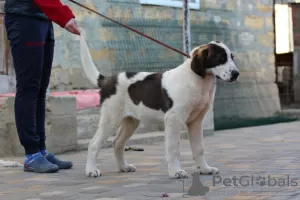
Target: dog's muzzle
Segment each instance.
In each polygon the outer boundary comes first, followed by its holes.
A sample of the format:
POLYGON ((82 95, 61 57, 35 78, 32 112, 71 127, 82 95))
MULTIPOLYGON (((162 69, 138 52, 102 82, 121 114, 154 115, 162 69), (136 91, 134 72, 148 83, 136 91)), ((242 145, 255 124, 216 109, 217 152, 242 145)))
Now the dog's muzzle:
POLYGON ((233 82, 237 80, 240 74, 239 71, 235 70, 231 72, 231 77, 230 81, 233 82))

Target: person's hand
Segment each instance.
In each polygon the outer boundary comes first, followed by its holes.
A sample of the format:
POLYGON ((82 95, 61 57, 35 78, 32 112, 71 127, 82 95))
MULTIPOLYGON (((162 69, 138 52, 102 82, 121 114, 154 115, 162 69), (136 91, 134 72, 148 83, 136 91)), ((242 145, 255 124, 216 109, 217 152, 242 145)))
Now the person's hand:
POLYGON ((80 31, 79 30, 76 22, 74 18, 70 19, 67 23, 65 27, 66 30, 74 34, 79 35, 80 35, 80 31))

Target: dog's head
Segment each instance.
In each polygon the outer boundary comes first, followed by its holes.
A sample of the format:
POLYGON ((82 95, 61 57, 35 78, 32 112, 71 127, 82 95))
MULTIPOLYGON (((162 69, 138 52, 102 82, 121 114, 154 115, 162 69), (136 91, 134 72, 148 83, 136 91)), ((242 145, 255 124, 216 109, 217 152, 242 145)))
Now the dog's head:
POLYGON ((236 66, 232 53, 226 45, 218 41, 213 41, 209 43, 195 48, 191 51, 191 60, 192 58, 191 67, 192 71, 203 78, 209 73, 215 75, 219 79, 226 81, 231 82, 237 81, 240 73, 236 66))

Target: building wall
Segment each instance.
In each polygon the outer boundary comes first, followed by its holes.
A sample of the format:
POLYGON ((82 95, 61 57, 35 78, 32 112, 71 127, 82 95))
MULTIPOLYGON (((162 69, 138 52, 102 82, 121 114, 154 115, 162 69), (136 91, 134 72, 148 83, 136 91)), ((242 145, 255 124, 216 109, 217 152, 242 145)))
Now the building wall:
MULTIPOLYGON (((280 110, 278 91, 274 83, 275 79, 274 56, 273 52, 274 42, 272 15, 272 0, 201 0, 201 9, 191 11, 191 38, 193 47, 214 40, 221 40, 232 49, 236 59, 237 65, 241 72, 241 76, 238 83, 226 84, 219 82, 214 107, 215 119, 221 119, 225 117, 235 118, 258 117, 270 116, 280 110)), ((125 70, 161 71, 173 68, 183 61, 183 57, 177 53, 167 49, 119 26, 101 18, 67 1, 62 1, 70 6, 75 13, 80 27, 84 29, 84 34, 87 40, 93 58, 96 65, 101 67, 103 73, 110 74, 125 70)), ((106 15, 129 25, 141 31, 178 49, 182 49, 182 9, 175 8, 141 5, 138 0, 81 0, 80 2, 106 15)), ((59 90, 85 88, 92 87, 82 72, 79 51, 79 42, 77 37, 72 35, 55 25, 56 46, 51 85, 52 90, 59 90)))
MULTIPOLYGON (((242 73, 238 83, 230 84, 219 82, 214 107, 215 119, 221 119, 225 117, 235 118, 262 117, 273 115, 280 110, 280 106, 277 87, 275 83, 274 52, 274 40, 272 16, 272 0, 201 0, 201 9, 191 11, 191 29, 192 47, 214 40, 221 40, 233 50, 237 64, 242 73)), ((121 27, 92 14, 75 5, 68 3, 75 12, 80 25, 84 29, 88 44, 95 63, 105 69, 104 73, 112 73, 124 70, 135 70, 160 71, 173 68, 182 62, 182 56, 121 27)), ((182 49, 182 9, 141 5, 138 0, 102 0, 100 4, 90 0, 80 1, 90 7, 95 9, 104 14, 132 26, 157 39, 163 41, 176 48, 182 49)), ((79 44, 75 36, 72 36, 61 29, 56 29, 55 33, 57 41, 54 66, 58 67, 53 72, 52 88, 73 85, 72 87, 83 87, 88 86, 86 79, 82 79, 81 65, 78 48, 79 44)))
POLYGON ((298 22, 299 22, 300 18, 300 4, 291 4, 292 12, 293 29, 294 46, 297 47, 299 47, 300 45, 300 26, 298 22))
POLYGON ((298 105, 300 102, 300 28, 299 24, 300 16, 300 4, 291 4, 292 12, 293 31, 294 47, 294 51, 293 55, 294 59, 293 74, 293 80, 294 98, 295 101, 298 105))
POLYGON ((0 0, 0 94, 4 93, 15 92, 15 74, 13 68, 10 52, 9 43, 6 36, 6 32, 4 22, 4 14, 5 16, 4 9, 4 0, 0 0))

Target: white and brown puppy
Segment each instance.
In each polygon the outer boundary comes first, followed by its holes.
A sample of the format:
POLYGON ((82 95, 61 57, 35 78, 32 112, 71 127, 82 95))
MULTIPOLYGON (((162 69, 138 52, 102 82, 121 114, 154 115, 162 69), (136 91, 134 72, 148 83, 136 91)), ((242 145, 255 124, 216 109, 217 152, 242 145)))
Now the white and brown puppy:
POLYGON ((127 141, 133 134, 139 125, 141 118, 154 118, 163 121, 165 126, 165 141, 166 159, 168 163, 168 173, 171 178, 183 178, 187 177, 187 173, 181 168, 179 158, 180 154, 179 150, 180 132, 184 124, 188 126, 189 138, 193 155, 198 172, 205 174, 213 174, 218 173, 218 169, 210 166, 206 163, 204 152, 202 123, 206 114, 214 100, 216 78, 229 82, 235 82, 238 78, 239 72, 236 66, 231 52, 226 45, 220 42, 216 41, 194 48, 190 54, 191 58, 186 60, 176 68, 160 73, 138 72, 123 72, 112 76, 106 77, 99 73, 94 64, 90 55, 86 42, 82 35, 81 40, 81 57, 84 70, 89 80, 94 84, 99 86, 101 98, 101 114, 97 132, 89 143, 86 167, 85 171, 87 176, 97 177, 101 175, 101 171, 97 166, 96 160, 100 149, 106 141, 108 137, 117 133, 114 142, 114 151, 118 169, 123 172, 134 172, 137 168, 133 165, 127 163, 124 157, 124 147, 127 141))

